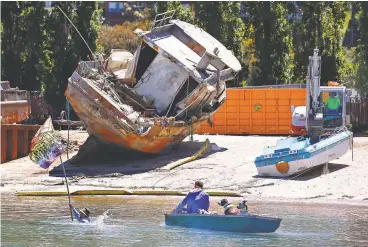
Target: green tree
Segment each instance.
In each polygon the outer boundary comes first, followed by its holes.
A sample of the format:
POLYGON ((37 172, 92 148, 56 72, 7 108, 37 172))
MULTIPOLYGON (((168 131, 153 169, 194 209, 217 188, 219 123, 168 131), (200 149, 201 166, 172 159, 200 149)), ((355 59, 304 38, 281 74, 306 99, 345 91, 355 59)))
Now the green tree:
MULTIPOLYGON (((245 27, 243 22, 240 17, 240 2, 196 2, 194 5, 196 24, 203 29, 220 42, 228 49, 232 51, 235 56, 239 58, 244 51, 242 48, 242 43, 245 27)), ((240 73, 236 81, 235 80, 227 82, 228 87, 237 86, 244 78, 244 72, 240 73)))
POLYGON ((239 56, 241 51, 241 43, 245 29, 244 24, 240 17, 240 2, 196 2, 194 9, 195 9, 195 17, 197 21, 197 25, 202 28, 223 44, 229 49, 232 50, 235 56, 239 56))
POLYGON ((287 83, 291 83, 292 69, 292 31, 291 26, 287 20, 287 4, 280 2, 248 2, 246 6, 247 16, 246 25, 252 27, 251 31, 245 33, 246 44, 248 43, 253 50, 252 54, 248 56, 249 74, 247 82, 252 85, 261 85, 287 83))
MULTIPOLYGON (((98 2, 90 2, 86 1, 86 2, 81 1, 76 3, 76 18, 75 16, 76 23, 74 23, 81 34, 93 52, 96 50, 96 40, 98 37, 98 33, 100 29, 100 21, 101 23, 100 17, 103 9, 99 9, 99 5, 98 2)), ((78 55, 84 59, 89 55, 91 55, 91 53, 80 36, 76 33, 73 28, 74 40, 74 45, 78 55)))
POLYGON ((166 12, 168 10, 168 6, 169 2, 162 1, 158 1, 156 7, 156 14, 160 14, 166 12))
POLYGON ((1 62, 1 72, 2 80, 9 80, 12 86, 17 86, 21 89, 30 90, 40 90, 41 78, 45 72, 44 65, 47 59, 42 49, 44 43, 47 42, 45 29, 47 12, 44 7, 44 2, 3 2, 1 10, 2 18, 2 23, 1 62))
POLYGON ((358 16, 359 24, 359 33, 360 37, 358 41, 359 44, 356 49, 356 61, 358 66, 356 76, 356 87, 362 96, 366 96, 368 92, 368 2, 361 2, 361 9, 358 16))
POLYGON ((145 31, 149 29, 152 23, 151 21, 145 20, 143 21, 125 22, 121 25, 110 26, 104 25, 102 26, 98 36, 97 43, 99 47, 101 47, 105 54, 109 54, 111 50, 117 48, 121 49, 125 49, 133 53, 134 53, 141 41, 138 36, 133 32, 138 28, 145 31))
MULTIPOLYGON (((43 79, 43 91, 45 99, 55 110, 60 111, 65 105, 65 99, 64 92, 66 88, 68 79, 78 63, 78 56, 73 46, 73 39, 74 35, 70 35, 70 32, 73 32, 67 20, 57 7, 54 7, 51 11, 50 15, 47 20, 48 40, 47 44, 45 44, 45 51, 49 54, 51 62, 49 72, 43 79)), ((58 5, 71 20, 75 23, 76 14, 72 2, 59 2, 58 5)))
MULTIPOLYGON (((86 60, 88 54, 91 58, 91 53, 82 39, 58 8, 56 6, 52 9, 47 21, 46 29, 48 32, 47 43, 44 47, 44 51, 49 57, 51 62, 48 68, 49 72, 43 78, 43 82, 42 87, 44 92, 44 96, 46 100, 55 110, 59 111, 65 107, 65 98, 64 93, 68 83, 68 79, 76 68, 79 60, 86 60)), ((98 35, 100 11, 96 2, 58 2, 57 4, 74 24, 81 34, 94 53, 96 46, 96 40, 98 35)))
MULTIPOLYGON (((244 31, 244 24, 239 16, 240 12, 240 2, 195 2, 192 7, 183 8, 179 1, 172 1, 170 2, 158 2, 156 13, 162 13, 171 10, 175 10, 175 17, 181 20, 198 26, 207 32, 222 43, 226 47, 232 51, 234 55, 239 57, 241 53, 241 47, 244 31)), ((229 87, 236 84, 233 82, 228 82, 229 87)))
POLYGON ((328 81, 345 80, 352 72, 352 66, 347 59, 345 51, 342 46, 342 35, 341 31, 346 17, 346 10, 350 5, 345 2, 298 2, 302 10, 303 14, 302 19, 294 23, 294 50, 295 54, 294 59, 294 75, 293 80, 298 83, 304 83, 306 77, 308 62, 308 57, 312 55, 314 49, 318 48, 322 56, 321 77, 321 83, 326 85, 328 81))
POLYGON ((328 80, 339 81, 345 83, 346 78, 348 77, 352 70, 352 64, 348 62, 346 57, 346 53, 342 45, 343 35, 341 31, 345 21, 346 15, 346 9, 350 7, 346 2, 339 2, 337 1, 329 3, 329 4, 326 10, 323 15, 323 31, 324 47, 323 49, 324 55, 322 58, 322 69, 321 82, 327 84, 328 80))
POLYGON ((195 24, 195 20, 194 15, 191 8, 189 7, 183 8, 181 3, 179 2, 181 1, 171 1, 167 3, 167 11, 175 10, 175 13, 174 18, 193 24, 195 24))
POLYGON ((322 18, 323 8, 326 3, 320 2, 298 2, 299 5, 303 14, 302 19, 294 22, 294 40, 293 44, 294 48, 294 62, 293 81, 297 83, 305 83, 305 79, 307 74, 307 70, 309 61, 309 56, 313 55, 313 49, 317 48, 321 51, 323 41, 322 40, 322 18))

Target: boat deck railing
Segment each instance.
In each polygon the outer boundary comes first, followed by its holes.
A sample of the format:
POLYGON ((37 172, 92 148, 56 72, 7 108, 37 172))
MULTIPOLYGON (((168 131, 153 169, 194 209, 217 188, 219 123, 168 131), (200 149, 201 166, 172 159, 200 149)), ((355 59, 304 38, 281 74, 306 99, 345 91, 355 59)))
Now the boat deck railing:
POLYGON ((349 131, 347 127, 345 126, 341 126, 336 128, 331 132, 325 133, 319 136, 319 140, 321 141, 336 135, 340 133, 349 131))
POLYGON ((152 32, 157 28, 168 24, 175 14, 175 10, 171 10, 163 13, 157 14, 154 19, 150 28, 151 33, 152 32))

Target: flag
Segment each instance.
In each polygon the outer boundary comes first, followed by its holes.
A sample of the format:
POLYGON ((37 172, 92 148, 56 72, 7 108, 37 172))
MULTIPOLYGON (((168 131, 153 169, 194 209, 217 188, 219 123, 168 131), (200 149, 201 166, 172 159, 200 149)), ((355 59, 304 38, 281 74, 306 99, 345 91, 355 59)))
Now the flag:
POLYGON ((53 127, 52 120, 50 116, 37 132, 31 141, 30 152, 29 156, 31 160, 37 164, 42 168, 46 169, 66 150, 63 144, 65 142, 61 136, 57 133, 53 127))

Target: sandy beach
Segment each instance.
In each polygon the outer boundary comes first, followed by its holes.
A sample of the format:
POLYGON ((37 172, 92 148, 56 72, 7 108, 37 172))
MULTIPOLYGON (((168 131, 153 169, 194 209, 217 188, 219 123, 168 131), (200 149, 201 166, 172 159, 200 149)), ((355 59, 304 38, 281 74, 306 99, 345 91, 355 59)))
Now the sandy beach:
MULTIPOLYGON (((137 190, 142 189, 173 190, 186 192, 191 189, 195 180, 204 181, 205 189, 211 191, 230 191, 239 193, 249 200, 259 201, 260 200, 294 202, 331 203, 368 205, 368 137, 354 137, 354 162, 350 151, 340 158, 329 163, 329 174, 322 174, 322 166, 300 176, 285 179, 267 178, 258 178, 254 162, 255 157, 260 154, 266 145, 274 145, 279 137, 273 136, 242 136, 194 135, 194 142, 184 141, 180 148, 156 157, 143 157, 139 159, 132 160, 121 158, 104 162, 88 162, 76 165, 66 162, 65 166, 69 179, 69 186, 72 191, 84 189, 116 189, 137 190), (168 171, 164 171, 160 168, 177 160, 194 154, 203 144, 207 137, 212 144, 219 147, 203 156, 199 159, 168 171)), ((21 191, 66 191, 59 159, 53 165, 47 170, 40 168, 26 157, 2 164, 0 168, 1 176, 1 193, 15 193, 21 191)), ((83 131, 71 131, 70 135, 71 141, 76 142, 81 145, 89 135, 83 131)), ((77 149, 75 149, 70 158, 77 154, 77 149)), ((62 136, 66 136, 67 131, 61 131, 62 136)), ((67 161, 66 155, 62 155, 63 160, 67 161)))

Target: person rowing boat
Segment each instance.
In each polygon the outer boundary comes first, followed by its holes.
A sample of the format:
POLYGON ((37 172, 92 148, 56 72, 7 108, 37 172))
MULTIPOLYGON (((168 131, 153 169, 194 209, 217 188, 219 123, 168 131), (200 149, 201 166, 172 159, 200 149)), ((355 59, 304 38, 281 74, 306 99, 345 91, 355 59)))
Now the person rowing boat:
POLYGON ((194 185, 194 189, 190 191, 182 201, 173 211, 173 212, 178 213, 203 213, 208 211, 210 205, 209 198, 208 194, 207 193, 203 191, 203 183, 200 181, 196 181, 194 185), (187 206, 186 208, 184 207, 187 206))

